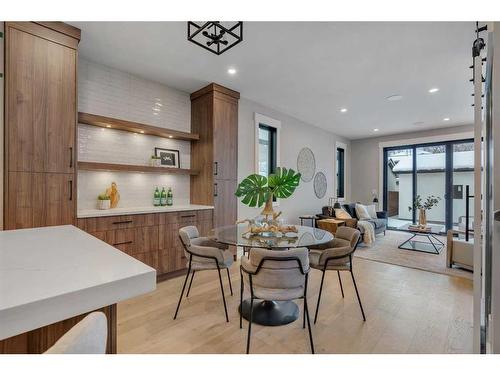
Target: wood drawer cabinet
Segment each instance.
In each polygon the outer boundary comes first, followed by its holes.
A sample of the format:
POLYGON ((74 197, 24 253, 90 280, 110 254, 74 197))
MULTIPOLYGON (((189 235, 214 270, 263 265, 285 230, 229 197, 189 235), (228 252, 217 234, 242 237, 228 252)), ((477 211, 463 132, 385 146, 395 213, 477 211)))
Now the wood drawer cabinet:
POLYGON ((213 228, 213 209, 198 210, 135 215, 129 215, 78 219, 78 227, 133 257, 156 269, 158 275, 182 270, 186 268, 186 259, 183 247, 180 241, 178 231, 182 226, 195 225, 203 236, 210 234, 213 228))
POLYGON ((142 214, 140 215, 126 215, 102 217, 78 219, 78 226, 82 229, 88 232, 95 232, 140 227, 158 225, 159 215, 161 214, 142 214))

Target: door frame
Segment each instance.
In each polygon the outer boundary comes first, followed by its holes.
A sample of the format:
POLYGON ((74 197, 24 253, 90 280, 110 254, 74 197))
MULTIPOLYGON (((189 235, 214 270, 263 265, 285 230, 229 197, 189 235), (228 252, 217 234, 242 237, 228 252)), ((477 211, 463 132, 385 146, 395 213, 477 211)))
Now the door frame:
MULTIPOLYGON (((445 146, 445 231, 453 228, 453 169, 453 145, 463 143, 474 143, 474 138, 467 137, 467 138, 420 143, 406 144, 382 147, 382 206, 384 211, 387 211, 387 167, 388 151, 410 149, 412 150, 413 167, 412 176, 412 200, 415 200, 417 193, 417 156, 416 152, 417 148, 432 146, 445 146)), ((416 224, 416 210, 412 211, 412 221, 416 224)))

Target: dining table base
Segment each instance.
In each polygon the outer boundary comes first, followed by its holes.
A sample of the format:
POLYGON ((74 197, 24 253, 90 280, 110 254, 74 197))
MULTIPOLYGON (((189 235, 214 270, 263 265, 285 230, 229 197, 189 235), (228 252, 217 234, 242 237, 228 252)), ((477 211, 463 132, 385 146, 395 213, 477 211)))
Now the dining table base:
MULTIPOLYGON (((264 326, 279 326, 288 324, 298 319, 299 315, 299 308, 297 304, 291 301, 269 301, 254 299, 253 305, 252 322, 264 326)), ((250 320, 250 307, 251 303, 250 299, 246 299, 241 303, 239 310, 243 317, 248 321, 250 320)))

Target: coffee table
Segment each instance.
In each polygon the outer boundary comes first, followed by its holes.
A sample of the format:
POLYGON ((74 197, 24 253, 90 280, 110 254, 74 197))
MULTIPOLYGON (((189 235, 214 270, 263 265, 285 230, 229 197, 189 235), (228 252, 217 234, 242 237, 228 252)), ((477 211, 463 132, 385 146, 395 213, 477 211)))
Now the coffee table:
POLYGON ((412 233, 412 236, 398 246, 399 249, 415 251, 423 252, 433 254, 440 254, 440 251, 444 248, 444 244, 441 240, 436 237, 436 235, 440 234, 439 227, 433 227, 432 225, 430 231, 425 231, 421 230, 413 229, 407 224, 402 228, 412 233))

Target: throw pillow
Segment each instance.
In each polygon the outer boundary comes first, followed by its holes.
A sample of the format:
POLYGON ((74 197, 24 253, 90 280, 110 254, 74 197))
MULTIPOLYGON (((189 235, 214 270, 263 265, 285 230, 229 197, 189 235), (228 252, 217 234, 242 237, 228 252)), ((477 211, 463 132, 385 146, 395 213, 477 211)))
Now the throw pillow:
POLYGON ((365 206, 369 215, 372 219, 377 219, 376 207, 375 204, 373 204, 365 206))
POLYGON ((355 206, 356 214, 359 220, 370 220, 371 218, 371 217, 368 212, 366 206, 357 203, 355 206))
POLYGON ((339 219, 350 219, 352 218, 350 214, 348 212, 341 208, 337 208, 336 210, 335 208, 335 217, 339 219))

